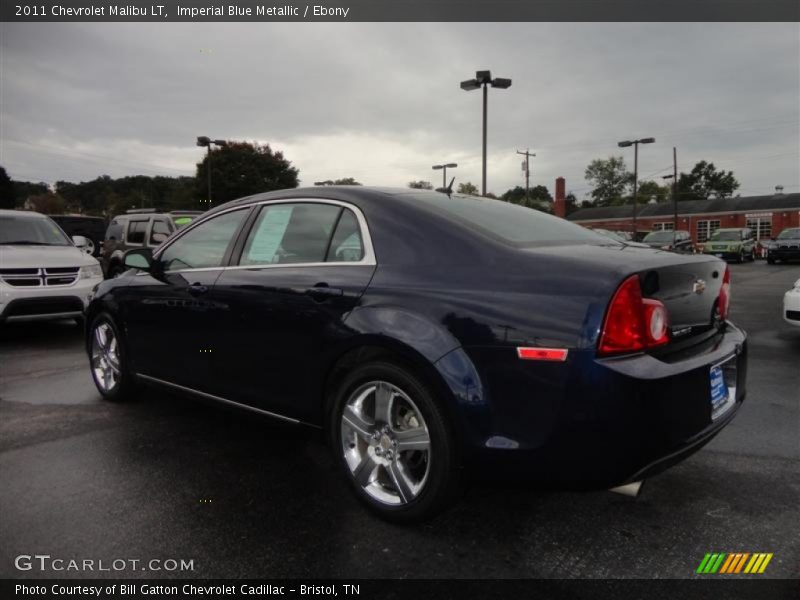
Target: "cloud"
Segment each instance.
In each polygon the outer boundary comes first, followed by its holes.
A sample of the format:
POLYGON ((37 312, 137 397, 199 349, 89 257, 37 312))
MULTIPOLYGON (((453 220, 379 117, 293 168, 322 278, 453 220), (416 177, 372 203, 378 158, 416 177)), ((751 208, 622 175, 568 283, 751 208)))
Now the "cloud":
POLYGON ((441 181, 430 165, 445 161, 459 163, 455 180, 480 184, 481 93, 461 91, 458 83, 489 67, 494 75, 513 78, 512 88, 489 92, 489 190, 498 193, 524 182, 516 149, 529 148, 538 154, 532 163, 532 183, 552 187, 555 176, 563 175, 580 198, 588 191, 582 172, 592 158, 623 154, 632 167, 632 153, 616 148, 617 140, 642 135, 656 136, 657 144, 641 149, 640 174, 658 177, 671 165, 673 144, 684 171, 703 158, 736 173, 744 193, 766 193, 782 183, 787 191, 800 191, 800 44, 794 24, 578 24, 510 23, 496 24, 418 23, 84 24, 3 23, 0 28, 2 91, 0 161, 16 179, 87 180, 102 174, 191 174, 203 151, 193 145, 197 135, 269 142, 299 168, 302 182, 351 176, 370 185, 402 185, 417 179, 441 181))

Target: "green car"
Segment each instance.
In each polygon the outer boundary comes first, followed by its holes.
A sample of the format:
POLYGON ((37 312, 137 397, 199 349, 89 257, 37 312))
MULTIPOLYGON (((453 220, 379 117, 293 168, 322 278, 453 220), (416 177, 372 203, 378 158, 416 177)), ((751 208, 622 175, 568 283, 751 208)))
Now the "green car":
POLYGON ((740 263, 746 259, 755 260, 755 239, 753 230, 749 228, 730 228, 728 229, 717 229, 711 236, 705 244, 703 250, 703 254, 710 254, 726 260, 735 260, 740 263))

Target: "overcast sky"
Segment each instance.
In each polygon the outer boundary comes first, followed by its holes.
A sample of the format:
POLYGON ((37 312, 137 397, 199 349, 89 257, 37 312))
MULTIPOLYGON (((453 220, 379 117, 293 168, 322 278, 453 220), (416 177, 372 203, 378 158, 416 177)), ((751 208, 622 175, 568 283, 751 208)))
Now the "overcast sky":
POLYGON ((779 183, 788 192, 800 192, 800 30, 798 24, 447 24, 290 23, 206 24, 53 24, 0 24, 0 162, 14 179, 55 182, 137 174, 192 175, 204 150, 194 145, 196 136, 267 142, 299 168, 301 184, 310 185, 316 180, 354 177, 363 184, 404 186, 413 179, 441 183, 441 172, 430 171, 432 163, 457 162, 456 182, 471 181, 480 187, 481 133, 481 94, 458 88, 480 68, 514 81, 509 90, 489 90, 488 190, 498 194, 524 182, 516 149, 533 151, 531 185, 544 184, 552 191, 556 176, 566 176, 568 189, 582 199, 590 190, 582 175, 590 159, 622 154, 632 170, 634 152, 615 147, 618 140, 654 135, 658 143, 640 149, 640 179, 654 179, 671 172, 672 146, 677 146, 679 169, 687 171, 701 158, 736 173, 743 195, 771 193, 779 183))

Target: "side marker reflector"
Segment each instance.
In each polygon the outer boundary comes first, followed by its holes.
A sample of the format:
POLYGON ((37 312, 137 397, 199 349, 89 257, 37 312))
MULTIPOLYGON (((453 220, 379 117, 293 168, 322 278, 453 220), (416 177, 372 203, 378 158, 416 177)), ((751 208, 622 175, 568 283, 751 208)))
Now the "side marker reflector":
POLYGON ((566 360, 568 353, 568 349, 528 347, 517 347, 518 358, 526 360, 532 360, 551 361, 562 362, 566 360))

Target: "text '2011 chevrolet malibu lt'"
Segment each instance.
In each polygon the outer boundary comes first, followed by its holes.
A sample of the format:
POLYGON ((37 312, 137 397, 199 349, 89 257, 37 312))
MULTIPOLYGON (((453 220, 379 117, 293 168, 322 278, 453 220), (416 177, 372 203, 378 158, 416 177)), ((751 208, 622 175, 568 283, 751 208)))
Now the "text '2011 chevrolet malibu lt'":
POLYGON ((384 518, 406 523, 428 517, 450 504, 466 479, 483 478, 523 481, 554 487, 601 489, 637 482, 667 468, 702 447, 730 421, 745 397, 746 334, 727 319, 732 287, 727 264, 713 256, 685 255, 623 244, 545 213, 491 199, 412 190, 325 187, 266 193, 231 202, 207 212, 155 250, 130 250, 124 276, 100 283, 88 310, 87 345, 93 377, 101 394, 112 401, 130 397, 141 384, 157 385, 299 424, 324 428, 342 471, 361 500, 384 518))

